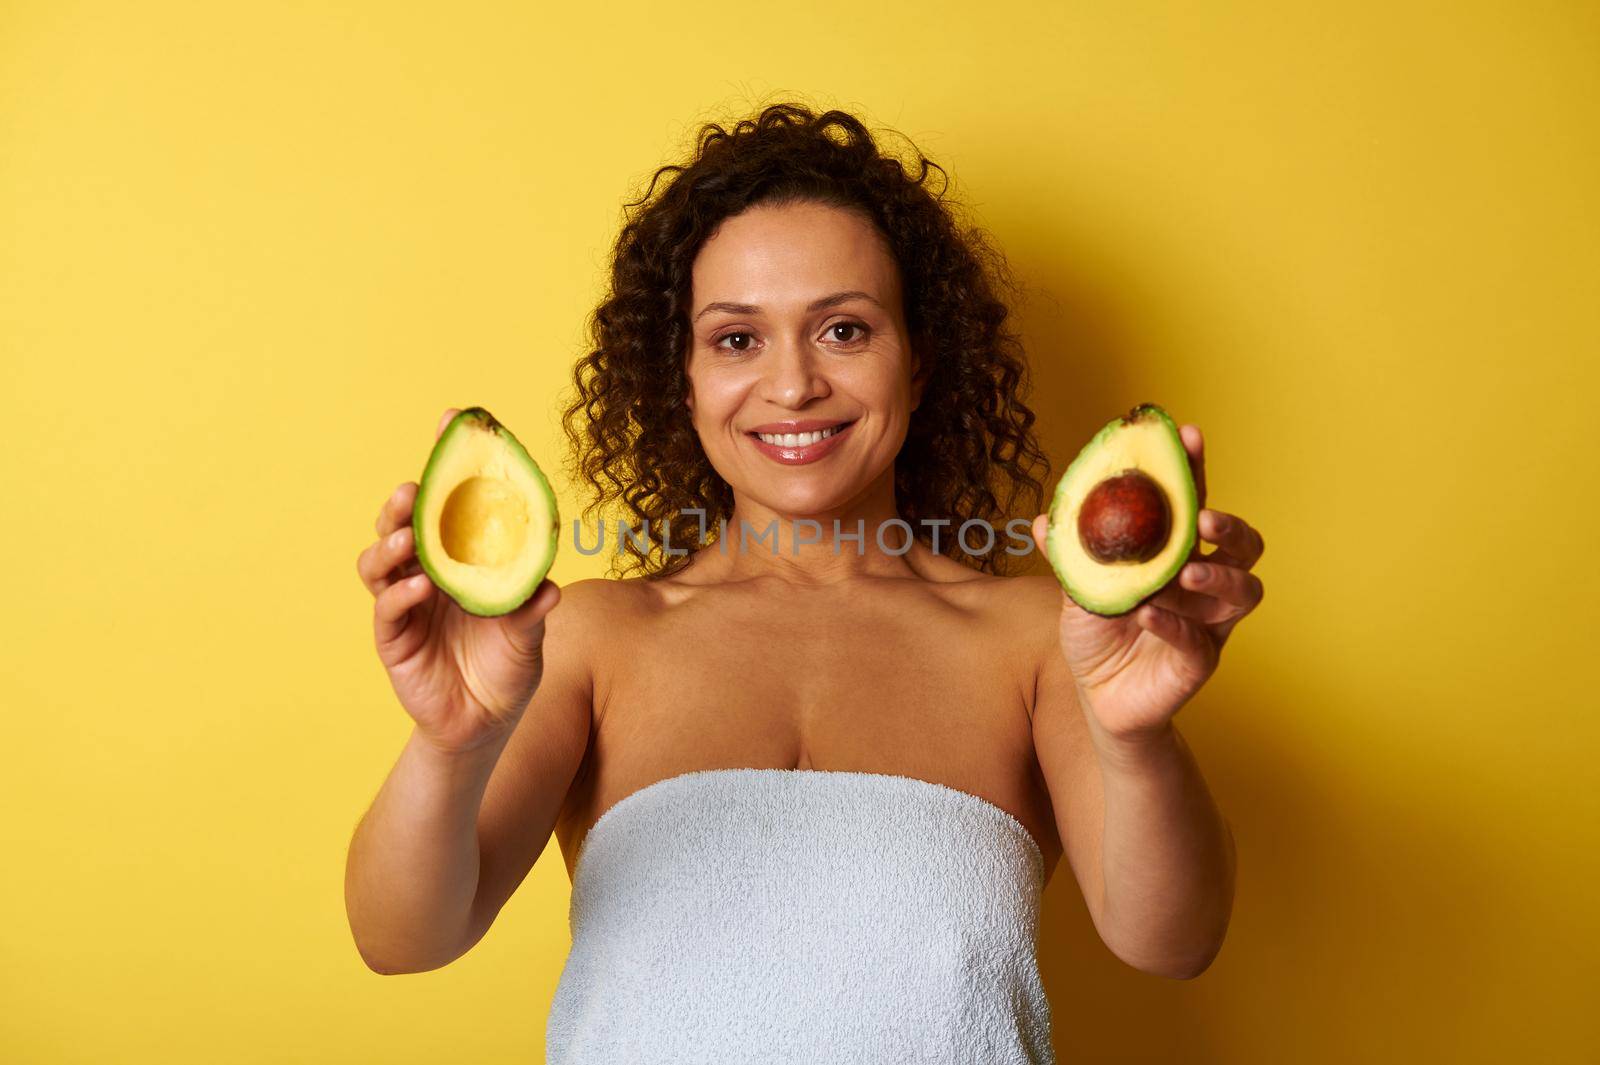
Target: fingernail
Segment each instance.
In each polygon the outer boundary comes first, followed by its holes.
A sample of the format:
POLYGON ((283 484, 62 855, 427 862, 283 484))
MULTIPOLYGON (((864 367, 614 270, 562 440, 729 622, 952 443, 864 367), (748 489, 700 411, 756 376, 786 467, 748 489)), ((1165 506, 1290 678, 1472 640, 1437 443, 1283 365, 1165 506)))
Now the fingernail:
POLYGON ((1212 572, 1211 567, 1206 564, 1196 563, 1191 566, 1192 579, 1202 583, 1210 579, 1212 572))
POLYGON ((391 547, 398 547, 402 545, 409 530, 405 528, 402 528, 393 532, 389 538, 389 543, 391 547))

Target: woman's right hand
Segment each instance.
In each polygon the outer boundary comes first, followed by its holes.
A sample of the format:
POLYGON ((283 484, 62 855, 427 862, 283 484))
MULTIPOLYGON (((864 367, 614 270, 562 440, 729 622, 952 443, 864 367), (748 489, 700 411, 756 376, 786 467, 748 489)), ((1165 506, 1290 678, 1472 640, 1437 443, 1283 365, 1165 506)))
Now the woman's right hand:
MULTIPOLYGON (((379 539, 360 552, 356 570, 374 598, 374 632, 377 651, 400 701, 426 739, 446 754, 465 752, 505 738, 514 727, 540 684, 545 617, 561 597, 558 586, 546 578, 529 601, 507 615, 483 618, 468 613, 434 585, 416 560, 411 521, 418 483, 407 482, 399 486, 381 508, 375 527, 379 539)), ((446 409, 436 430, 436 440, 458 409, 446 409)))

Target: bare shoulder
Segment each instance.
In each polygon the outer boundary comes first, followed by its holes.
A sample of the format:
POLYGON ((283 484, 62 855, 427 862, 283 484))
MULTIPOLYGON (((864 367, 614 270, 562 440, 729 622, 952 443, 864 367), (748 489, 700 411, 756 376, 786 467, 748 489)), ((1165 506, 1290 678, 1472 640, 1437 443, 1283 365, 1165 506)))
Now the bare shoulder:
POLYGON ((588 578, 560 585, 560 598, 545 619, 544 653, 548 677, 558 677, 585 690, 592 690, 593 680, 612 652, 614 635, 628 630, 637 595, 628 581, 603 578, 588 578))
POLYGON ((581 579, 562 586, 560 599, 549 615, 547 631, 562 641, 574 640, 582 644, 591 660, 603 657, 608 649, 616 646, 635 647, 637 637, 654 621, 660 621, 674 606, 696 595, 704 587, 677 580, 670 576, 648 576, 640 574, 620 578, 602 577, 581 579))
POLYGON ((1063 591, 1052 575, 1030 575, 1006 576, 985 574, 945 587, 982 628, 984 641, 990 660, 1001 666, 1013 677, 1031 712, 1042 676, 1055 657, 1059 658, 1060 620, 1063 591))
POLYGON ((560 599, 549 615, 552 626, 583 632, 587 636, 598 636, 615 627, 618 618, 645 608, 646 590, 642 579, 585 578, 560 586, 560 599))
POLYGON ((998 578, 1002 585, 1000 593, 1014 608, 1036 613, 1041 612, 1054 616, 1060 613, 1064 592, 1060 583, 1052 574, 1029 574, 1017 576, 998 578))
POLYGON ((987 576, 975 584, 984 609, 992 618, 992 623, 1027 645, 1035 643, 1033 636, 1052 641, 1056 638, 1064 591, 1058 581, 1051 575, 1028 574, 1015 576, 987 576))

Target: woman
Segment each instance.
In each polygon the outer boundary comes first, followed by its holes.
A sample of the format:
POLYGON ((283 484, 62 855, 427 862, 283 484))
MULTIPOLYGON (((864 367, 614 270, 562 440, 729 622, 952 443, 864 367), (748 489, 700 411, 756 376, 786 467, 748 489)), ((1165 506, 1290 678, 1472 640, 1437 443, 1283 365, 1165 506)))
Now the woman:
MULTIPOLYGON (((549 1060, 1050 1061, 1049 1017, 1033 952, 1039 894, 1064 853, 1107 947, 1140 970, 1184 979, 1204 971, 1220 947, 1232 908, 1233 839, 1171 719, 1210 675, 1231 628, 1261 600, 1261 536, 1239 517, 1203 509, 1198 532, 1217 549, 1132 613, 1111 619, 1081 611, 1050 576, 1004 576, 1017 551, 1004 526, 1018 498, 1039 511, 1041 458, 1020 393, 1027 371, 996 290, 1000 261, 923 186, 931 163, 909 176, 851 115, 776 104, 730 130, 705 125, 695 158, 625 226, 567 420, 578 472, 601 500, 620 499, 645 535, 617 556, 636 576, 543 586, 525 606, 501 619, 468 616, 417 572, 408 525, 416 484, 402 484, 384 505, 357 569, 375 597, 375 645, 415 730, 351 842, 346 903, 361 956, 379 973, 433 970, 471 949, 555 834, 573 880, 573 945, 548 1021, 549 1060), (975 519, 997 531, 988 551, 954 533, 975 519)), ((1202 435, 1182 427, 1204 504, 1202 435)), ((1030 545, 1042 547, 1046 516, 1036 515, 1030 545)), ((577 530, 587 551, 601 532, 577 530)))

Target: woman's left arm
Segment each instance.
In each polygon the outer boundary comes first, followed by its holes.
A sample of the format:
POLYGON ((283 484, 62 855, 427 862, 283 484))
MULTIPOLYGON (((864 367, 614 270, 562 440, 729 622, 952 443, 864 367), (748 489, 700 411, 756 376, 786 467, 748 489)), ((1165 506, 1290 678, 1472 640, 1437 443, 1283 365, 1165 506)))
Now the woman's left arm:
MULTIPOLYGON (((1250 570, 1265 549, 1261 534, 1237 516, 1203 508, 1199 515, 1199 539, 1216 545, 1212 554, 1201 556, 1199 542, 1175 581, 1125 616, 1105 617, 1087 612, 1061 592, 1060 655, 1040 672, 1034 712, 1036 749, 1051 792, 1064 845, 1102 940, 1124 961, 1146 972, 1186 979, 1205 971, 1221 947, 1232 910, 1236 857, 1231 830, 1214 802, 1192 753, 1172 722, 1175 715, 1216 670, 1221 649, 1235 625, 1263 600, 1263 584, 1250 570)), ((1199 504, 1205 504, 1203 439, 1197 426, 1179 429, 1194 473, 1199 504)), ((1047 515, 1034 519, 1034 539, 1043 550, 1047 515)))

